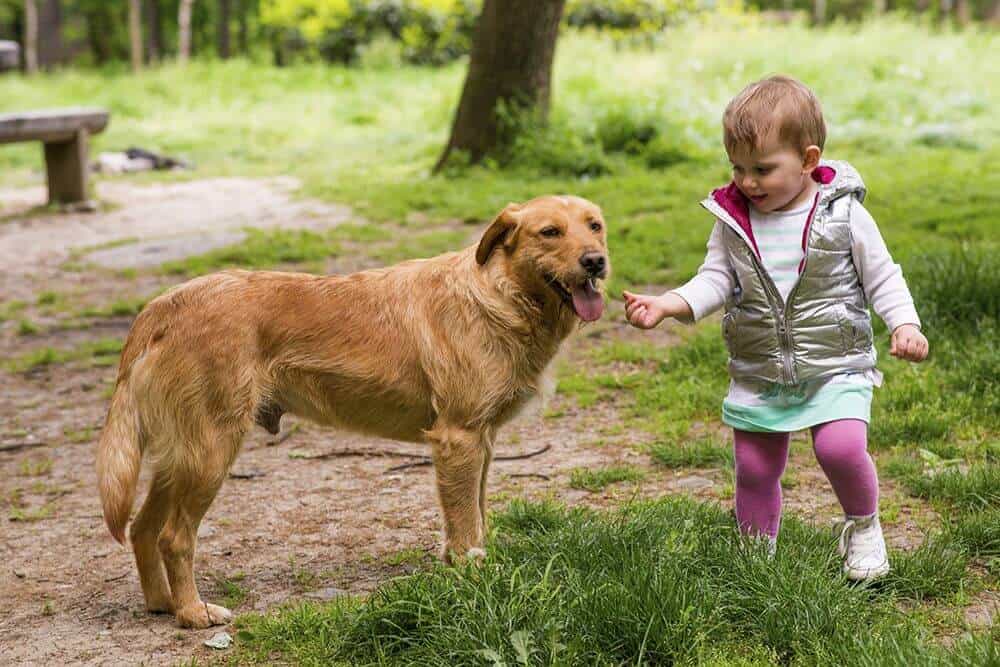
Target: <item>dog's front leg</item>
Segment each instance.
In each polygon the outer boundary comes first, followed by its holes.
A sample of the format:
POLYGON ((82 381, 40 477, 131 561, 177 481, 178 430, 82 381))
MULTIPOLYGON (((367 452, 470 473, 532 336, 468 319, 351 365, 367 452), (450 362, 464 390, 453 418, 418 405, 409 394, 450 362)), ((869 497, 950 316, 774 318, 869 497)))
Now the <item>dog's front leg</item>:
POLYGON ((441 557, 450 564, 456 558, 468 558, 479 559, 486 555, 483 546, 485 534, 481 511, 481 489, 487 457, 487 442, 482 431, 445 424, 440 421, 426 434, 432 445, 438 493, 442 509, 444 522, 444 543, 441 557))

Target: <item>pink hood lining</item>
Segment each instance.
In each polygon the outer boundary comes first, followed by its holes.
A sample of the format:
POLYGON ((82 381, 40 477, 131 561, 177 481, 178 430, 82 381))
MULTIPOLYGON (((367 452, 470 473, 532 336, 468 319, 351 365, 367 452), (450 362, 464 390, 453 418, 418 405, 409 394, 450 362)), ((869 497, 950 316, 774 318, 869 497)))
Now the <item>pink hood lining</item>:
MULTIPOLYGON (((739 225, 750 240, 755 253, 760 257, 760 252, 752 230, 749 214, 749 200, 738 188, 734 181, 726 186, 714 190, 711 196, 739 225)), ((823 185, 828 185, 836 178, 836 169, 826 165, 822 165, 815 168, 811 173, 811 177, 814 181, 823 185)), ((803 232, 803 251, 807 240, 807 234, 818 199, 818 194, 807 220, 807 224, 803 232)))

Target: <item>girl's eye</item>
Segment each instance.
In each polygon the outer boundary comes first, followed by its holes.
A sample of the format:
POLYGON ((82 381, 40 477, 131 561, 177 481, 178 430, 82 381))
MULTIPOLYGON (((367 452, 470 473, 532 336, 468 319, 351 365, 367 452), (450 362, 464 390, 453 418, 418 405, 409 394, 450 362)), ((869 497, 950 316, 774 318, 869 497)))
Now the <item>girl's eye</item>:
POLYGON ((593 221, 590 224, 590 229, 595 232, 600 232, 602 228, 601 224, 599 222, 593 221))
POLYGON ((556 237, 560 235, 560 230, 555 227, 547 227, 540 232, 542 236, 551 238, 556 237))
POLYGON ((765 167, 763 168, 757 168, 756 170, 758 174, 762 175, 766 175, 772 171, 774 169, 771 167, 765 167))

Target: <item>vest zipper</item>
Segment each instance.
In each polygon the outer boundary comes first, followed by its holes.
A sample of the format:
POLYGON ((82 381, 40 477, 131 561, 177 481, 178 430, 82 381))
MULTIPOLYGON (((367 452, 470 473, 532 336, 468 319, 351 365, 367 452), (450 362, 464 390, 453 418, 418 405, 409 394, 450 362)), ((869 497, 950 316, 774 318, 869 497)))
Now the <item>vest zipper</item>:
POLYGON ((782 299, 771 277, 764 268, 761 259, 743 230, 722 207, 712 200, 702 202, 703 206, 737 233, 750 250, 757 273, 771 293, 772 298, 770 304, 775 320, 779 343, 782 352, 783 374, 787 384, 798 384, 792 357, 792 341, 787 314, 789 304, 791 303, 804 274, 808 258, 809 236, 821 193, 817 192, 803 232, 804 254, 797 280, 790 291, 787 300, 782 299))

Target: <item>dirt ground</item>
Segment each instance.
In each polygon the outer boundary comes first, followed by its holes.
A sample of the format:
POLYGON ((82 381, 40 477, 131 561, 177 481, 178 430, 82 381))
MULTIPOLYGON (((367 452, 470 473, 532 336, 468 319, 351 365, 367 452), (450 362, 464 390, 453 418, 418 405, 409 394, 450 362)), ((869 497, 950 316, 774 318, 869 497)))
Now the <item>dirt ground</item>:
MULTIPOLYGON (((115 544, 103 524, 95 486, 92 451, 103 421, 116 368, 77 360, 18 374, 0 370, 0 643, 0 664, 63 665, 171 664, 220 654, 202 643, 221 629, 179 630, 171 617, 146 614, 130 550, 115 544)), ((234 612, 265 611, 302 598, 327 599, 341 594, 363 592, 434 557, 439 545, 439 518, 429 466, 386 471, 425 452, 418 445, 376 440, 296 422, 286 416, 282 423, 290 437, 276 445, 262 429, 253 433, 201 527, 196 569, 203 598, 218 603, 236 585, 244 594, 234 612)), ((61 330, 59 316, 34 305, 44 292, 68 293, 85 306, 151 293, 174 280, 143 272, 123 278, 114 269, 146 266, 238 239, 241 226, 326 228, 352 218, 348 209, 294 197, 295 181, 216 180, 154 185, 100 182, 101 213, 25 213, 44 198, 40 187, 0 193, 0 304, 17 298, 33 305, 0 327, 3 357, 7 359, 47 347, 66 350, 94 340, 125 337, 130 317, 92 319, 86 327, 61 330), (38 333, 17 332, 21 315, 42 325, 38 333), (104 266, 80 271, 80 261, 104 266)), ((614 428, 619 416, 610 403, 584 409, 557 395, 548 414, 527 415, 500 434, 498 456, 550 449, 532 458, 497 462, 491 470, 490 495, 494 509, 514 497, 553 497, 566 502, 605 506, 633 497, 681 493, 722 501, 728 475, 720 469, 668 471, 634 448, 648 436, 614 428), (642 484, 617 484, 595 494, 568 486, 572 469, 624 463, 645 467, 649 472, 642 484)), ((786 491, 786 510, 820 522, 836 515, 837 504, 802 439, 794 453, 795 485, 786 491)), ((598 341, 642 335, 665 347, 676 340, 670 328, 649 336, 627 328, 614 304, 602 323, 584 330, 565 347, 563 363, 585 363, 582 353, 598 341)), ((894 498, 897 512, 887 528, 893 542, 904 547, 919 543, 925 511, 886 483, 882 495, 894 498)), ((355 257, 349 265, 331 265, 329 270, 353 270, 366 261, 355 257)), ((470 228, 470 243, 480 227, 470 228)))

